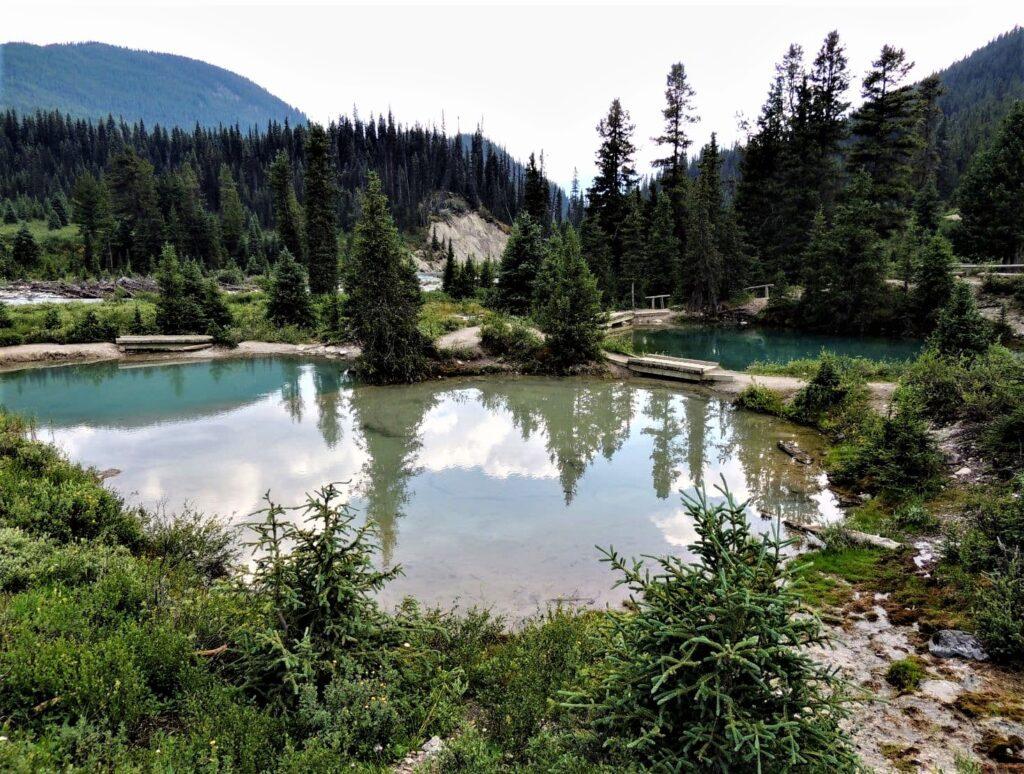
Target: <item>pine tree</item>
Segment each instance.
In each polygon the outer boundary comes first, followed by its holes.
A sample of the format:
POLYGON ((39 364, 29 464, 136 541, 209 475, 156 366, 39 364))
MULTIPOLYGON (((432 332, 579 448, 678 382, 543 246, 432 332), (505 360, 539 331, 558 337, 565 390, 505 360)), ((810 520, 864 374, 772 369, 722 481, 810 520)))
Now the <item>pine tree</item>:
POLYGON ((458 268, 455 261, 453 246, 449 240, 442 278, 442 290, 449 295, 453 294, 456 277, 458 268))
POLYGON ((281 150, 275 158, 270 168, 269 181, 273 199, 274 219, 279 239, 285 248, 297 259, 301 262, 304 256, 303 247, 301 216, 293 185, 293 175, 291 163, 286 152, 281 150))
POLYGON ((647 226, 640 191, 636 188, 628 198, 627 212, 620 229, 622 248, 622 257, 618 298, 629 302, 634 308, 638 305, 643 306, 644 298, 647 292, 651 274, 648 259, 647 226))
POLYGON ((132 151, 126 151, 111 158, 104 180, 109 193, 110 211, 114 225, 112 231, 112 256, 118 268, 130 266, 139 271, 146 272, 161 249, 164 224, 159 204, 153 165, 132 151))
POLYGON ((716 138, 713 132, 710 143, 702 149, 697 183, 692 189, 691 202, 689 206, 690 218, 687 231, 686 271, 682 278, 680 293, 692 306, 709 314, 716 314, 722 296, 723 278, 723 257, 719 242, 723 208, 720 171, 720 160, 716 138))
POLYGON ((562 231, 554 236, 542 273, 546 280, 537 290, 534 313, 546 338, 546 345, 551 354, 551 362, 555 369, 563 372, 596 359, 599 355, 602 315, 600 297, 596 282, 581 254, 579 238, 572 226, 565 226, 562 231))
POLYGON ((440 245, 438 240, 436 230, 436 226, 431 229, 431 233, 430 248, 432 254, 438 252, 440 245))
POLYGON ((493 288, 495 279, 493 262, 489 255, 484 261, 481 266, 479 278, 479 287, 486 291, 493 288))
POLYGON ((609 306, 613 306, 617 298, 618 291, 612 265, 611 240, 603 230, 595 217, 585 217, 580 228, 580 239, 584 256, 590 270, 597 282, 604 303, 609 306))
POLYGON ((648 289, 651 294, 672 294, 676 289, 676 279, 680 274, 682 266, 681 248, 676 233, 670 196, 663 192, 657 192, 648 239, 648 253, 647 257, 649 277, 648 289))
POLYGON ((392 219, 379 177, 371 172, 361 204, 362 215, 356 225, 350 260, 352 269, 346 273, 348 297, 346 308, 354 336, 362 349, 357 370, 368 381, 388 383, 416 381, 425 371, 424 340, 418 328, 418 316, 422 300, 415 269, 405 254, 403 244, 392 219))
POLYGON ((995 339, 991 323, 978 312, 972 291, 969 285, 959 281, 954 284, 951 296, 939 313, 934 331, 928 342, 942 355, 955 358, 962 357, 972 357, 984 353, 995 339))
POLYGON ((5 201, 3 209, 3 222, 9 225, 17 223, 17 216, 10 201, 5 201))
POLYGON ((819 208, 813 223, 808 244, 802 256, 803 276, 803 291, 800 301, 799 316, 806 326, 812 329, 819 328, 826 328, 830 326, 832 306, 831 292, 836 282, 838 249, 834 241, 833 232, 826 222, 823 210, 819 208))
POLYGON ((619 100, 615 99, 611 104, 608 115, 599 122, 597 129, 601 142, 597 155, 598 172, 588 192, 588 216, 595 218, 602 231, 608 236, 611 256, 610 273, 616 280, 621 269, 622 247, 620 230, 628 212, 627 194, 636 186, 636 174, 633 161, 635 152, 632 136, 635 127, 631 122, 628 112, 623 109, 619 100))
POLYGON ((474 295, 478 286, 478 276, 473 257, 469 256, 465 262, 458 270, 453 281, 452 293, 453 297, 460 300, 470 298, 474 295))
POLYGON ((954 236, 958 252, 981 261, 995 260, 1010 263, 1024 263, 1024 155, 1024 102, 1017 102, 1008 113, 992 143, 977 154, 971 162, 957 195, 962 221, 954 236))
POLYGON ((305 268, 284 248, 275 262, 267 302, 267 317, 274 325, 294 325, 300 327, 309 327, 312 323, 313 317, 310 296, 307 287, 307 274, 305 268))
POLYGON ((218 177, 221 238, 228 257, 237 261, 242 260, 245 256, 246 213, 239 194, 238 189, 230 169, 226 164, 222 164, 218 177))
POLYGON ((110 233, 113 226, 106 187, 91 174, 87 172, 79 176, 75 183, 72 201, 74 221, 79 227, 83 242, 85 267, 88 272, 94 275, 99 272, 103 256, 106 256, 110 233))
POLYGON ((915 311, 915 321, 920 331, 926 333, 931 331, 941 311, 950 300, 956 280, 953 273, 956 260, 949 242, 943 235, 935 234, 925 242, 920 251, 919 265, 916 272, 913 295, 913 303, 915 311))
POLYGON ((863 81, 862 94, 865 103, 853 115, 854 142, 850 157, 850 168, 855 171, 863 169, 871 180, 871 197, 878 206, 876 227, 880 236, 887 237, 905 223, 913 193, 911 185, 912 162, 920 146, 917 97, 913 88, 902 84, 912 67, 903 50, 886 45, 863 81))
POLYGON ((525 314, 529 311, 534 294, 534 288, 537 275, 544 261, 546 251, 541 228, 529 215, 522 213, 516 218, 502 257, 497 286, 497 302, 499 307, 514 314, 525 314))
POLYGON ((543 171, 538 168, 534 154, 531 153, 525 170, 523 211, 544 229, 547 229, 551 221, 549 206, 549 187, 543 176, 543 171))
POLYGON ((832 302, 830 314, 832 329, 837 331, 850 330, 860 333, 868 332, 876 322, 885 302, 885 281, 887 262, 876 227, 879 222, 879 206, 872 197, 873 184, 865 171, 854 175, 834 216, 833 239, 837 249, 834 270, 834 281, 830 295, 832 302))
POLYGON ((41 256, 41 251, 35 239, 24 222, 14 236, 11 255, 15 267, 21 271, 34 269, 41 256))
POLYGON ((315 124, 310 127, 305 149, 305 209, 306 257, 309 270, 310 291, 313 295, 336 294, 338 285, 338 257, 335 206, 336 193, 331 166, 328 155, 328 139, 323 127, 315 124))
POLYGON ((687 132, 689 126, 700 121, 694 111, 693 100, 696 93, 689 83, 682 63, 675 63, 671 67, 666 79, 665 106, 662 112, 664 123, 663 134, 652 139, 656 144, 665 148, 667 155, 655 160, 652 164, 663 171, 661 182, 670 202, 675 240, 681 251, 684 244, 687 215, 686 204, 688 196, 687 151, 692 142, 687 132))

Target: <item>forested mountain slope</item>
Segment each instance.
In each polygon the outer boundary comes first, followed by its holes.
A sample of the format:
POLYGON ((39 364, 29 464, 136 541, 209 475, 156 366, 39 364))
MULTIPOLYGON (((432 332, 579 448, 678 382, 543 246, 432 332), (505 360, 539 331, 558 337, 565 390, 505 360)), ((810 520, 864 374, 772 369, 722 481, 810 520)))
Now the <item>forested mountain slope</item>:
POLYGON ((1024 28, 1017 27, 938 73, 945 91, 938 102, 945 118, 945 162, 940 184, 941 193, 947 194, 952 191, 974 153, 986 142, 992 138, 1013 103, 1024 98, 1024 28))
POLYGON ((134 50, 96 42, 39 46, 25 43, 4 43, 0 49, 0 107, 28 113, 40 110, 57 110, 75 117, 99 119, 112 115, 130 122, 141 120, 147 125, 215 127, 220 124, 263 127, 270 121, 305 124, 306 116, 252 81, 220 67, 178 55, 134 50))

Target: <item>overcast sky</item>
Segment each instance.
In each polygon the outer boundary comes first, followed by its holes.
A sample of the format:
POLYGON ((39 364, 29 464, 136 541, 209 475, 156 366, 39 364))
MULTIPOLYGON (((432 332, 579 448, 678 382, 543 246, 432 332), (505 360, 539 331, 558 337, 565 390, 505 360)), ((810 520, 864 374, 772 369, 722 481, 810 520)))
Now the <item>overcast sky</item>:
POLYGON ((884 42, 902 46, 917 65, 912 75, 919 78, 960 58, 1024 20, 1020 3, 861 3, 854 7, 837 3, 675 5, 649 7, 597 5, 432 5, 312 6, 235 3, 229 5, 132 3, 105 7, 85 2, 63 7, 38 0, 30 5, 4 4, 1 34, 6 40, 45 43, 93 40, 198 58, 247 76, 317 120, 326 121, 357 106, 363 117, 390 109, 404 123, 445 124, 448 131, 471 130, 481 121, 486 134, 521 158, 543 149, 549 176, 566 187, 576 166, 585 181, 592 177, 597 122, 613 97, 619 97, 637 125, 638 167, 644 173, 655 151, 649 138, 659 131, 665 76, 672 62, 683 61, 695 90, 701 122, 693 131, 698 146, 715 130, 724 146, 740 138, 736 113, 756 118, 777 62, 790 42, 802 44, 810 60, 827 31, 838 28, 857 79, 850 95, 856 102, 860 78, 884 42))

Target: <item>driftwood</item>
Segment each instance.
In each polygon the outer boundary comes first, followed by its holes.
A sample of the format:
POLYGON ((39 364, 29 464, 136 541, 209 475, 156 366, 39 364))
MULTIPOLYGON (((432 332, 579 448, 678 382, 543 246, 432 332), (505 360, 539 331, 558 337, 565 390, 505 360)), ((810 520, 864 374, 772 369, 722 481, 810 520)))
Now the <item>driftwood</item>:
MULTIPOLYGON (((844 530, 844 534, 855 544, 890 550, 897 550, 903 547, 903 543, 880 536, 853 530, 844 530)), ((825 530, 823 526, 815 524, 802 524, 784 519, 782 523, 788 528, 795 531, 821 538, 825 530)))
POLYGON ((221 655, 227 651, 228 647, 226 643, 211 649, 195 651, 194 655, 204 657, 215 657, 221 655))
POLYGON ((109 468, 96 473, 96 478, 97 482, 102 482, 107 479, 119 475, 122 471, 116 468, 109 468))
POLYGON ((810 455, 803 451, 794 443, 782 440, 777 441, 778 448, 799 463, 805 465, 811 464, 813 460, 810 455))

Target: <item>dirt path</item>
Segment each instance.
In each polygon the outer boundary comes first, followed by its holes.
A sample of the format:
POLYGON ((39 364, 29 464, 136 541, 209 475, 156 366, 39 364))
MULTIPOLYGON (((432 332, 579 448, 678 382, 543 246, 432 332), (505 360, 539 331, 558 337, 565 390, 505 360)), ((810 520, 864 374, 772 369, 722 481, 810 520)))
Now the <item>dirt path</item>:
POLYGON ((471 350, 476 352, 480 351, 482 337, 481 334, 481 326, 472 326, 459 329, 443 335, 436 340, 435 345, 439 350, 471 350))

